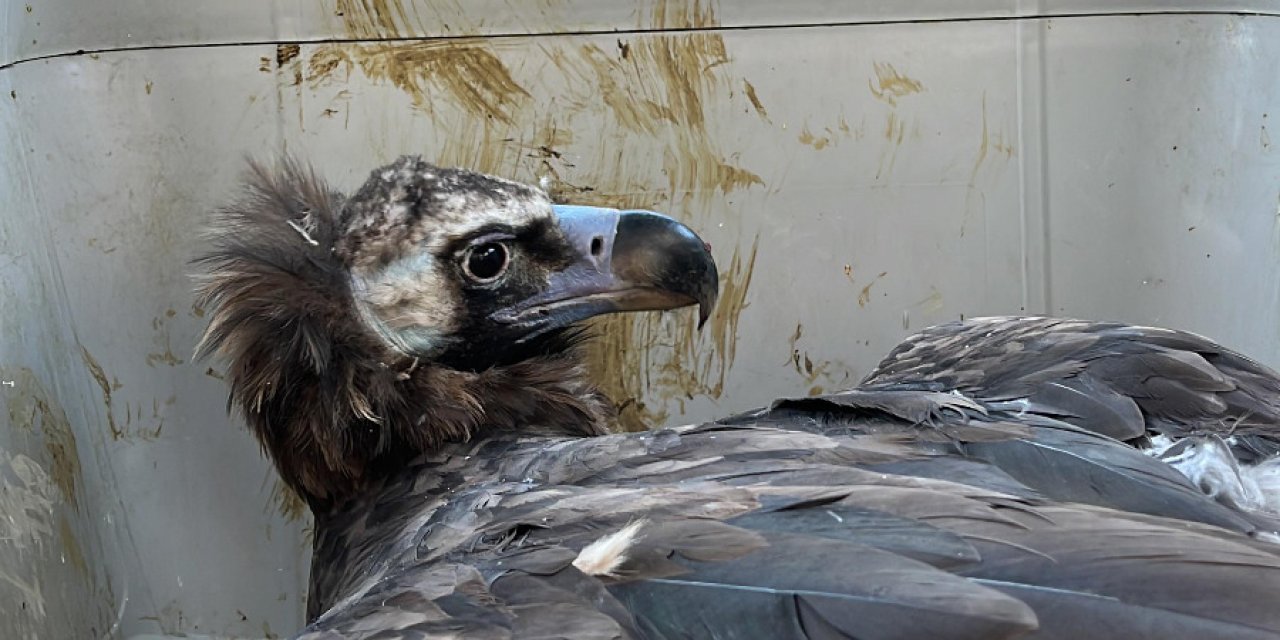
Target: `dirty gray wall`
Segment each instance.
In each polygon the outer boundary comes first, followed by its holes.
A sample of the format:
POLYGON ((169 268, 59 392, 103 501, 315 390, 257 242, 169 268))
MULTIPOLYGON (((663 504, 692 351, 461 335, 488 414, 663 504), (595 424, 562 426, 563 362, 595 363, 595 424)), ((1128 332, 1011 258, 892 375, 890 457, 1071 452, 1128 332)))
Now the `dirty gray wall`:
POLYGON ((355 187, 372 167, 405 152, 529 181, 545 178, 570 201, 665 210, 694 226, 713 245, 724 275, 722 304, 701 334, 689 314, 609 319, 591 360, 596 376, 623 408, 624 427, 686 422, 749 408, 775 397, 852 385, 896 341, 914 329, 964 315, 1042 312, 1162 324, 1207 333, 1272 364, 1279 364, 1280 162, 1268 131, 1280 101, 1273 63, 1280 51, 1280 23, 1271 4, 1207 3, 1199 15, 1165 14, 1189 3, 992 2, 846 3, 585 2, 502 3, 318 2, 136 3, 136 7, 48 0, 0 8, 0 167, 0 383, 0 484, 0 556, 0 612, 0 636, 22 638, 171 636, 270 637, 297 629, 305 596, 306 520, 240 425, 226 418, 219 366, 189 361, 204 311, 192 304, 184 260, 200 247, 194 231, 202 215, 232 195, 244 156, 297 152, 341 188, 355 187))

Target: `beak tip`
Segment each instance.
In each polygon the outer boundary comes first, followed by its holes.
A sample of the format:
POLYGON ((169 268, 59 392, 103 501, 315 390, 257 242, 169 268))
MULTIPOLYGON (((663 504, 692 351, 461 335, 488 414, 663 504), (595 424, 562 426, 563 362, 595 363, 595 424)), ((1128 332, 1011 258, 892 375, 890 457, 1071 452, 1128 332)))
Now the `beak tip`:
POLYGON ((699 331, 703 329, 713 312, 714 311, 715 299, 711 297, 711 299, 699 301, 698 306, 699 311, 698 316, 699 317, 697 327, 699 331))

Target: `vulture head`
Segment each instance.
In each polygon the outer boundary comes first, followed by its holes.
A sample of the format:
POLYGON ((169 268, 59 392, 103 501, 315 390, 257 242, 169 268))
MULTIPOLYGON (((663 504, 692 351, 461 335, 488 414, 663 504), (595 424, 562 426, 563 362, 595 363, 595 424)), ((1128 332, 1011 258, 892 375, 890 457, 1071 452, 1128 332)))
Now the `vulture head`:
POLYGON ((317 511, 352 496, 421 453, 487 429, 526 430, 578 435, 602 434, 612 414, 606 401, 587 380, 577 350, 583 321, 600 314, 697 306, 704 322, 718 295, 718 274, 707 245, 685 225, 653 212, 557 205, 540 189, 495 177, 432 165, 417 157, 404 157, 375 171, 352 196, 336 193, 295 161, 284 161, 278 171, 252 166, 245 195, 213 217, 198 298, 212 316, 196 355, 220 354, 227 362, 231 405, 238 407, 285 480, 317 511))

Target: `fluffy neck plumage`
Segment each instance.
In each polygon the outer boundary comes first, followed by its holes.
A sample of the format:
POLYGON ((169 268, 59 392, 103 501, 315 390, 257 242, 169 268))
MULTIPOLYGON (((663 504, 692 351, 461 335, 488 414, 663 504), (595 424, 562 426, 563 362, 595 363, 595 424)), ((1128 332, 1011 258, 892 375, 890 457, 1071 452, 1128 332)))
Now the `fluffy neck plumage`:
POLYGON ((469 439, 486 430, 550 430, 568 435, 603 434, 609 406, 587 379, 569 336, 559 346, 526 359, 472 372, 420 361, 391 350, 359 319, 352 302, 347 258, 338 252, 338 213, 344 200, 299 166, 288 162, 277 175, 255 166, 245 197, 216 216, 209 238, 213 248, 196 262, 208 269, 199 291, 200 302, 209 309, 211 321, 197 352, 202 356, 216 351, 229 363, 230 405, 238 408, 288 484, 318 512, 359 494, 368 484, 397 470, 413 457, 449 442, 469 439))

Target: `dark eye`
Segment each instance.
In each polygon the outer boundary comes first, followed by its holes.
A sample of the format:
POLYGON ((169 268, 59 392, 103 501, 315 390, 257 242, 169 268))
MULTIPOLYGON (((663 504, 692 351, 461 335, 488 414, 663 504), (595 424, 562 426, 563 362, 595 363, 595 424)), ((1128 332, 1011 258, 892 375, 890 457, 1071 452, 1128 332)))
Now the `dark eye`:
POLYGON ((507 247, 501 243, 491 242, 478 245, 470 248, 464 256, 463 267, 467 276, 474 280, 481 282, 491 282, 503 274, 509 263, 509 255, 507 247))

